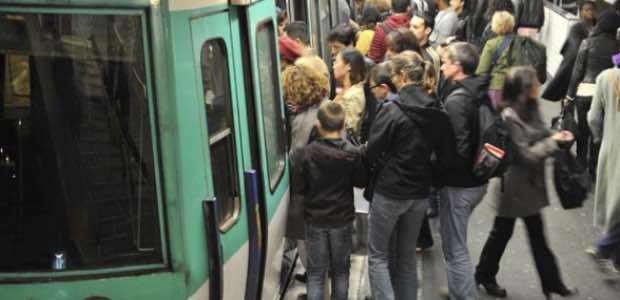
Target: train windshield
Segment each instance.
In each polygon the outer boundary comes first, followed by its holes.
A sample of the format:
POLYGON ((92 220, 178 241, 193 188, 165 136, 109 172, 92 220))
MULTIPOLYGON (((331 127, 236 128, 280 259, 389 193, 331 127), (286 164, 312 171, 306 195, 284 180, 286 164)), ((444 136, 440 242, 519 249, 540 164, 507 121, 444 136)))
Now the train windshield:
POLYGON ((77 270, 163 263, 162 242, 155 184, 154 150, 148 100, 147 77, 142 20, 141 15, 30 14, 0 13, 0 82, 2 89, 0 96, 0 246, 0 272, 49 271, 77 270))

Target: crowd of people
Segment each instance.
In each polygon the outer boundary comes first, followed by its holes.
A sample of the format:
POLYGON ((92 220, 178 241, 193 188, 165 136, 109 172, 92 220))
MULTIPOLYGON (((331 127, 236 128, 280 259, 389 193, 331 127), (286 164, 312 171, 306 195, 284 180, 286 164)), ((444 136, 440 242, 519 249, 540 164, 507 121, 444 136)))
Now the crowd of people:
MULTIPOLYGON (((620 1, 616 1, 615 9, 598 12, 595 1, 579 1, 580 21, 572 27, 562 52, 565 60, 543 94, 548 100, 561 101, 563 113, 571 117, 576 109, 578 129, 562 128, 553 132, 543 121, 539 105, 542 84, 547 80, 545 46, 535 41, 544 22, 543 1, 525 0, 369 0, 356 2, 360 8, 356 18, 335 26, 327 38, 333 62, 329 67, 310 45, 307 24, 299 21, 287 23, 284 11, 279 11, 279 43, 290 138, 291 192, 286 235, 296 246, 307 273, 296 277, 307 283, 307 299, 324 299, 329 273, 332 299, 347 299, 354 218, 354 187, 364 188, 364 196, 370 203, 368 218, 368 266, 372 299, 417 299, 416 252, 433 245, 427 218, 438 216, 448 285, 443 294, 451 299, 478 299, 478 286, 495 297, 507 297, 507 291, 496 281, 501 259, 518 218, 524 221, 543 293, 549 300, 554 293, 565 298, 578 292, 564 283, 554 255, 548 244, 541 210, 549 205, 545 176, 545 160, 576 142, 578 160, 589 169, 595 183, 595 222, 604 229, 604 236, 586 251, 612 271, 620 268, 620 141, 614 134, 620 130, 620 43, 617 34, 620 23, 620 1), (497 215, 475 268, 467 247, 469 217, 486 194, 497 215), (492 146, 490 136, 505 136, 504 142, 492 146), (482 125, 490 115, 493 126, 482 125)), ((347 6, 342 15, 353 15, 347 6)))

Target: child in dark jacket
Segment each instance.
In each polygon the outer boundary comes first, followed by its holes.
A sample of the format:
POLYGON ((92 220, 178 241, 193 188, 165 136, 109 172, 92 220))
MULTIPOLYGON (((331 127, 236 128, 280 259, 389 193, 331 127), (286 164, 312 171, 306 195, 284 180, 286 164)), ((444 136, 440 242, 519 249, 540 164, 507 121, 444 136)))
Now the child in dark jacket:
POLYGON ((345 112, 341 105, 330 100, 320 106, 317 114, 320 137, 306 146, 293 152, 291 158, 293 174, 297 183, 295 191, 304 195, 304 214, 306 222, 305 236, 308 255, 307 275, 308 300, 323 299, 325 292, 325 276, 329 268, 332 275, 332 299, 348 299, 350 259, 352 244, 352 228, 355 212, 353 197, 353 186, 362 187, 366 181, 366 174, 362 160, 362 151, 340 137, 344 127, 345 112))

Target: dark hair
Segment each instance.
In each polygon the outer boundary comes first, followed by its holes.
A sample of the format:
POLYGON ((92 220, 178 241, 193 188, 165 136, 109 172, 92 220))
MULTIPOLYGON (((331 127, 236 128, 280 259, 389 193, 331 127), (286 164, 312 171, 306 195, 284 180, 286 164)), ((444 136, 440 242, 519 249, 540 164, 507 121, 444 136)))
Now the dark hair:
POLYGON ((387 35, 386 40, 386 46, 391 49, 396 53, 400 53, 407 50, 411 50, 420 53, 420 48, 418 44, 417 40, 415 36, 411 31, 406 28, 399 28, 396 30, 392 31, 387 35))
POLYGON ((597 7, 597 3, 595 1, 591 0, 587 0, 579 2, 578 6, 578 10, 580 11, 585 7, 589 5, 595 8, 597 7))
POLYGON ((405 13, 410 6, 411 5, 411 1, 409 0, 391 0, 391 7, 393 12, 396 13, 405 13))
POLYGON ((340 52, 342 59, 346 64, 350 66, 349 77, 352 85, 356 84, 365 80, 367 72, 365 59, 363 55, 355 48, 351 47, 347 47, 340 52))
POLYGON ((371 4, 365 4, 363 8, 361 20, 360 18, 360 28, 365 29, 363 30, 370 29, 374 29, 377 23, 381 22, 381 14, 376 6, 371 4))
POLYGON ((464 42, 454 42, 449 45, 447 53, 450 60, 457 62, 462 66, 463 72, 467 75, 471 75, 475 74, 479 61, 479 56, 477 48, 471 44, 464 42))
POLYGON ((310 45, 310 40, 308 34, 308 27, 306 23, 302 21, 296 21, 286 25, 284 30, 288 36, 294 39, 298 39, 303 43, 306 45, 310 45))
POLYGON ((530 101, 530 94, 536 83, 537 79, 536 70, 529 66, 518 66, 510 69, 505 79, 503 90, 503 108, 510 107, 514 109, 523 120, 531 120, 533 116, 533 111, 537 109, 537 101, 530 101))
POLYGON ((319 108, 317 114, 317 118, 320 124, 322 129, 329 132, 333 132, 342 130, 344 126, 345 118, 345 112, 343 107, 338 103, 334 101, 325 101, 319 108))
POLYGON ((598 16, 596 24, 590 36, 594 36, 605 33, 611 35, 615 37, 617 31, 620 26, 620 18, 616 12, 610 10, 606 10, 598 16))
POLYGON ((352 46, 356 40, 356 36, 357 32, 353 27, 348 24, 341 24, 333 28, 329 34, 327 38, 328 42, 339 42, 347 46, 352 46))
POLYGON ((370 71, 368 76, 369 80, 373 82, 375 85, 379 85, 383 84, 387 85, 392 93, 396 93, 397 89, 391 79, 391 70, 389 62, 384 62, 374 66, 370 71))
POLYGON ((415 12, 414 16, 423 19, 425 27, 427 27, 433 29, 434 29, 435 21, 430 15, 424 12, 419 10, 420 11, 415 12))
POLYGON ((490 2, 488 6, 487 13, 487 18, 491 18, 495 12, 500 11, 507 11, 512 14, 514 15, 515 11, 515 7, 513 2, 511 1, 513 0, 489 0, 490 2))
POLYGON ((613 5, 614 5, 616 12, 616 13, 620 14, 620 0, 616 0, 613 5))
POLYGON ((437 80, 437 76, 431 62, 424 61, 421 55, 412 51, 405 51, 393 57, 390 62, 391 74, 392 76, 397 75, 404 75, 408 81, 415 85, 421 86, 426 90, 428 94, 433 95, 435 92, 435 88, 437 80))

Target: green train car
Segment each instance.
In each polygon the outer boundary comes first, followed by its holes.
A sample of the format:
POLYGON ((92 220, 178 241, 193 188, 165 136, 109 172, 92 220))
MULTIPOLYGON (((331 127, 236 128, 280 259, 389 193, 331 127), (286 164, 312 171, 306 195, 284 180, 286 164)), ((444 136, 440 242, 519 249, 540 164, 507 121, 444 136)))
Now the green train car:
POLYGON ((280 85, 274 0, 0 0, 0 218, 0 300, 77 299, 271 299, 279 297, 281 266, 289 185, 284 110, 280 85))

